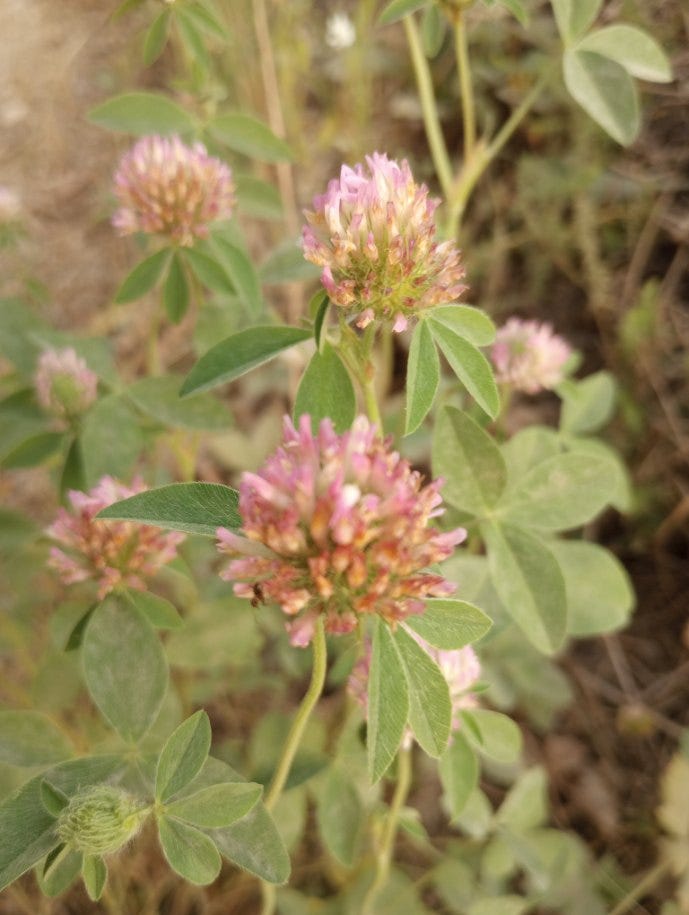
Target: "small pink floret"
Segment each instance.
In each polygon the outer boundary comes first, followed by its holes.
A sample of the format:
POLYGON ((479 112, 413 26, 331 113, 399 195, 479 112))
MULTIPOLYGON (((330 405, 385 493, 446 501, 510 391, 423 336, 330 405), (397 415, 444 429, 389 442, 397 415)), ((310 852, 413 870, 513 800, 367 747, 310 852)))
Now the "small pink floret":
POLYGON ((197 238, 207 238, 210 223, 230 218, 235 204, 235 189, 230 167, 217 158, 209 155, 203 144, 197 142, 189 146, 176 136, 166 137, 153 135, 143 137, 122 157, 114 179, 115 191, 120 207, 113 216, 112 223, 122 236, 138 232, 162 235, 183 246, 191 246, 197 238))
POLYGON ((498 381, 526 393, 534 394, 542 390, 555 388, 565 377, 565 367, 572 354, 572 349, 566 341, 553 333, 550 324, 511 318, 498 331, 490 354, 498 381))
POLYGON ((96 520, 96 515, 107 506, 145 490, 145 485, 139 480, 135 480, 130 488, 108 476, 104 476, 90 492, 69 491, 70 509, 61 508, 55 520, 46 532, 55 543, 50 552, 49 565, 57 570, 65 584, 91 580, 97 584, 99 600, 119 586, 126 586, 145 591, 149 580, 164 566, 176 557, 178 545, 186 538, 184 534, 127 521, 96 520))
POLYGON ((358 316, 357 326, 364 327, 374 318, 392 322, 394 332, 402 332, 413 318, 425 309, 456 301, 466 288, 462 281, 466 275, 454 242, 437 242, 434 213, 440 201, 429 198, 427 186, 415 184, 408 161, 397 162, 376 152, 352 168, 343 164, 339 177, 330 181, 325 194, 315 197, 312 210, 304 212, 308 223, 303 227, 302 242, 305 258, 322 268, 321 281, 333 303, 358 316))
POLYGON ((288 626, 294 645, 310 641, 316 616, 323 614, 327 631, 338 633, 353 631, 361 614, 377 614, 393 625, 411 614, 423 612, 426 598, 451 594, 455 587, 440 575, 429 572, 428 567, 448 557, 467 534, 462 528, 443 533, 428 523, 441 512, 440 482, 423 485, 423 479, 380 435, 364 416, 357 417, 350 431, 337 435, 330 420, 323 420, 314 436, 308 416, 302 416, 296 428, 286 416, 283 444, 257 473, 244 473, 238 490, 243 538, 222 529, 218 531, 218 548, 232 558, 220 575, 235 584, 235 594, 251 598, 257 586, 266 602, 278 604, 292 620, 288 626))

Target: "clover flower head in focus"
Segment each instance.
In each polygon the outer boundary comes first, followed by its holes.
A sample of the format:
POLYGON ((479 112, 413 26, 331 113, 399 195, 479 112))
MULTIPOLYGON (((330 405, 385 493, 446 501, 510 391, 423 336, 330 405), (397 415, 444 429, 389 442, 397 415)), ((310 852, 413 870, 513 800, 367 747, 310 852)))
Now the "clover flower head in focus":
POLYGON ((285 417, 283 444, 257 473, 244 473, 238 490, 243 537, 222 528, 218 529, 219 549, 232 558, 220 575, 233 583, 236 595, 278 604, 292 620, 288 625, 292 644, 303 646, 310 642, 318 616, 323 615, 326 630, 334 634, 353 631, 361 615, 376 614, 391 624, 424 610, 426 598, 451 594, 456 586, 427 568, 451 555, 455 546, 467 536, 462 528, 442 533, 428 523, 442 513, 439 480, 423 486, 423 477, 396 453, 364 416, 357 417, 350 431, 337 435, 329 419, 323 420, 316 435, 312 433, 309 416, 302 416, 297 428, 285 417))
POLYGON ((96 374, 90 369, 84 359, 78 356, 73 348, 49 349, 43 351, 38 360, 34 381, 37 398, 41 407, 49 413, 60 418, 73 418, 81 415, 96 401, 98 379, 96 374))
POLYGON ((314 198, 313 211, 305 211, 307 222, 303 230, 302 244, 305 258, 321 267, 321 281, 332 302, 356 317, 357 326, 364 327, 374 320, 393 321, 393 330, 400 332, 421 312, 434 306, 455 301, 466 288, 462 281, 466 274, 454 241, 437 242, 434 216, 439 200, 431 199, 426 185, 416 185, 406 159, 399 163, 382 154, 372 153, 364 165, 342 166, 339 178, 331 180, 325 194, 314 198))
POLYGON ((166 137, 153 135, 143 137, 122 157, 114 179, 115 191, 120 207, 113 216, 112 223, 122 236, 142 232, 166 236, 174 243, 184 246, 192 246, 197 238, 207 238, 211 222, 230 218, 234 207, 235 191, 231 170, 224 162, 210 155, 200 142, 187 146, 178 136, 166 137))
MULTIPOLYGON (((436 663, 448 683, 452 711, 451 728, 452 733, 457 731, 462 727, 461 710, 478 707, 477 697, 471 690, 481 677, 481 665, 474 649, 470 646, 452 650, 441 650, 430 645, 411 629, 407 628, 408 632, 436 663)), ((355 664, 348 679, 347 690, 361 708, 366 711, 368 699, 368 683, 371 660, 371 645, 367 641, 364 651, 355 664)), ((413 737, 410 729, 406 728, 402 742, 405 747, 410 747, 413 737)))
POLYGON ((498 330, 491 351, 491 358, 496 371, 497 380, 525 393, 534 394, 544 389, 553 389, 565 378, 565 366, 573 352, 567 341, 554 334, 550 324, 511 318, 498 330))
POLYGON ((90 492, 69 491, 70 509, 61 508, 55 520, 45 533, 56 542, 50 551, 49 565, 57 571, 65 584, 92 580, 97 584, 99 600, 119 586, 126 586, 145 591, 148 582, 163 566, 175 558, 178 546, 185 538, 184 534, 127 521, 97 520, 96 516, 101 510, 116 502, 134 495, 147 489, 140 480, 135 480, 131 487, 125 486, 109 476, 104 476, 90 492))

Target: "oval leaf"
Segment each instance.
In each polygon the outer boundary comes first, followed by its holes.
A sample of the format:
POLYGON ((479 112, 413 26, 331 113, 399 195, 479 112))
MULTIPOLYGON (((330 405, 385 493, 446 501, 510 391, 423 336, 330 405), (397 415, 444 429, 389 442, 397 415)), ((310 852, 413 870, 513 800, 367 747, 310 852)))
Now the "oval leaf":
POLYGON ((211 430, 226 431, 230 425, 232 418, 225 405, 213 396, 207 394, 181 399, 179 392, 184 379, 179 375, 166 375, 140 379, 128 387, 126 393, 136 406, 157 421, 167 426, 199 430, 211 430))
POLYGON ((312 430, 316 433, 322 419, 331 418, 336 431, 340 434, 350 428, 356 415, 356 396, 350 376, 336 351, 329 343, 324 342, 322 352, 316 351, 313 355, 300 382, 295 399, 294 414, 295 423, 303 414, 308 414, 311 420, 312 430))
POLYGON ((138 135, 156 134, 165 135, 194 133, 195 123, 191 116, 178 105, 165 96, 146 92, 131 92, 113 97, 90 111, 87 116, 91 122, 110 130, 138 135))
POLYGON ((459 649, 482 638, 490 629, 492 622, 481 610, 467 602, 449 599, 427 599, 424 613, 409 616, 403 623, 436 648, 447 650, 459 649))
POLYGON ((420 746, 432 757, 438 758, 446 748, 450 732, 452 711, 448 684, 438 666, 416 640, 400 627, 395 633, 394 639, 402 659, 406 675, 409 697, 409 723, 420 746))
POLYGON ((561 431, 570 434, 580 434, 597 430, 608 422, 614 410, 616 397, 616 382, 610 373, 602 371, 591 375, 581 381, 567 381, 558 387, 558 393, 563 399, 560 424, 561 431))
POLYGON ((439 761, 439 773, 452 818, 458 817, 462 812, 472 792, 478 784, 479 770, 478 760, 467 740, 462 733, 455 733, 450 744, 444 752, 439 761))
POLYGON ((351 867, 356 857, 362 830, 364 812, 360 797, 351 779, 338 766, 331 766, 322 789, 318 796, 317 816, 319 831, 329 852, 345 867, 351 867))
POLYGON ((87 893, 90 899, 94 901, 98 901, 102 895, 107 879, 107 866, 101 857, 88 855, 84 857, 82 869, 82 876, 87 893))
POLYGON ((166 248, 141 261, 130 273, 123 282, 115 296, 114 301, 119 304, 127 303, 140 298, 154 287, 162 274, 170 255, 170 251, 166 248))
POLYGON ((493 343, 496 333, 495 325, 485 312, 478 308, 460 304, 454 304, 434 307, 429 316, 433 321, 447 327, 476 346, 486 346, 493 343))
POLYGON ((379 17, 378 21, 380 25, 385 25, 393 23, 414 12, 423 8, 428 5, 429 0, 391 0, 384 8, 379 17))
POLYGON ((593 518, 608 504, 616 483, 615 469, 611 462, 599 456, 580 454, 559 454, 537 464, 512 488, 500 509, 502 517, 510 523, 545 530, 566 530, 583 525, 593 518))
POLYGON ((0 762, 21 767, 48 766, 70 758, 74 753, 70 742, 60 729, 44 714, 36 711, 9 711, 0 711, 0 762))
POLYGON ((156 799, 164 802, 186 786, 199 772, 207 759, 211 741, 211 731, 209 719, 205 711, 199 710, 179 725, 165 743, 159 757, 156 772, 156 799))
POLYGON ((163 303, 167 314, 171 322, 179 323, 186 313, 190 299, 188 282, 185 271, 183 262, 179 255, 174 253, 163 291, 163 303))
POLYGON ((445 407, 439 415, 434 435, 432 451, 433 474, 444 479, 443 498, 457 507, 480 516, 497 503, 507 483, 507 469, 503 458, 493 439, 472 419, 465 413, 453 407, 445 407))
POLYGON ((110 474, 125 480, 130 476, 144 443, 136 413, 120 394, 111 394, 98 401, 85 417, 80 437, 80 449, 86 486, 90 487, 95 485, 103 475, 110 474))
POLYGON ((253 264, 243 250, 217 235, 213 240, 213 246, 223 267, 230 278, 233 286, 238 297, 249 313, 255 319, 263 310, 263 302, 259 278, 253 264))
POLYGON ((245 816, 259 802, 263 789, 262 785, 251 783, 228 783, 214 785, 204 788, 167 806, 167 812, 171 815, 199 827, 210 828, 219 828, 226 827, 245 816))
POLYGON ((310 337, 310 331, 288 326, 260 326, 246 329, 223 340, 202 356, 187 377, 180 393, 184 395, 212 388, 233 380, 273 358, 279 353, 310 337))
POLYGON ((579 51, 590 51, 601 55, 619 64, 632 76, 648 81, 662 83, 671 81, 673 77, 667 56, 655 40, 646 32, 636 27, 624 24, 615 24, 587 34, 577 46, 579 51))
POLYGON ((561 568, 564 577, 568 608, 568 632, 581 638, 620 629, 627 624, 635 603, 634 591, 626 570, 612 553, 600 546, 587 541, 552 541, 549 546, 561 568))
POLYGON ((444 324, 435 321, 430 317, 428 320, 434 337, 456 376, 482 409, 493 419, 498 414, 500 407, 499 393, 490 364, 484 355, 471 343, 444 324))
POLYGON ((487 547, 492 582, 505 608, 532 643, 540 650, 547 654, 555 652, 563 643, 567 629, 567 604, 564 578, 555 557, 541 540, 528 532, 508 525, 484 524, 481 528, 487 547))
POLYGON ((125 598, 111 595, 94 610, 85 631, 82 648, 82 660, 86 684, 91 696, 103 715, 125 740, 135 742, 143 736, 156 718, 162 704, 168 681, 168 668, 160 642, 150 625, 125 598))
POLYGON ((505 764, 511 764, 517 761, 521 752, 522 744, 522 734, 517 724, 504 714, 490 710, 482 709, 463 710, 462 717, 471 723, 473 727, 467 728, 465 732, 469 741, 473 741, 473 735, 477 730, 480 735, 480 741, 476 742, 481 752, 493 759, 505 764))
POLYGON ((238 509, 238 495, 237 491, 221 484, 195 482, 171 484, 142 492, 105 508, 96 517, 105 519, 132 520, 169 529, 215 537, 218 526, 237 530, 242 524, 238 509))
POLYGON ((225 294, 233 295, 235 291, 234 286, 223 265, 219 263, 217 259, 191 247, 184 250, 184 257, 194 274, 201 283, 209 289, 225 294))
POLYGON ((212 840, 198 829, 183 822, 164 816, 158 820, 159 839, 166 859, 174 871, 190 882, 197 885, 206 885, 212 883, 220 873, 221 859, 218 850, 212 840))
POLYGON ((292 159, 292 153, 286 142, 275 135, 267 125, 248 115, 239 113, 220 115, 208 122, 205 128, 216 141, 235 151, 255 159, 268 162, 288 161, 292 159))
POLYGON ((385 773, 394 759, 401 741, 409 710, 409 698, 405 672, 398 650, 387 625, 377 618, 375 624, 368 686, 367 739, 369 774, 372 782, 377 782, 385 773))
POLYGON ((412 433, 419 427, 432 406, 440 380, 440 365, 438 355, 426 321, 420 321, 414 331, 410 347, 407 366, 406 391, 405 436, 412 433))
POLYGON ((184 625, 184 621, 177 610, 171 602, 157 595, 150 592, 128 589, 125 593, 127 598, 133 605, 149 622, 153 627, 161 629, 178 629, 184 625))
POLYGON ((640 117, 637 93, 631 77, 621 65, 605 57, 589 51, 569 50, 564 54, 563 63, 565 83, 571 95, 591 117, 615 140, 622 145, 629 145, 637 136, 640 126, 640 117))

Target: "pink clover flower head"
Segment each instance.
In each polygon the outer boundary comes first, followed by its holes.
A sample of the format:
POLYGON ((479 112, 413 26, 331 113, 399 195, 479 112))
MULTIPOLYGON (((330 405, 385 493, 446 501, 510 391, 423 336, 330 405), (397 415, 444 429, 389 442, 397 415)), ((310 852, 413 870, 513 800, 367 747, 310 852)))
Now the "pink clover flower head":
POLYGON ((454 242, 437 242, 434 213, 440 201, 430 198, 426 185, 416 185, 407 161, 397 162, 383 154, 373 153, 364 165, 342 166, 340 177, 330 181, 325 194, 314 198, 313 211, 305 211, 307 222, 303 229, 302 244, 305 258, 322 268, 321 281, 332 302, 358 317, 357 326, 364 327, 374 319, 393 321, 393 331, 402 332, 420 311, 456 300, 467 287, 461 282, 466 274, 454 242))
POLYGON ((456 587, 440 575, 425 571, 433 564, 447 558, 467 534, 462 528, 444 533, 428 525, 431 519, 441 514, 440 480, 423 486, 423 477, 396 453, 364 416, 357 417, 350 431, 337 435, 330 420, 324 419, 314 436, 309 416, 302 416, 297 428, 285 417, 283 444, 257 473, 244 473, 239 486, 239 505, 244 537, 219 528, 219 550, 232 558, 220 575, 233 582, 236 595, 278 604, 291 619, 287 626, 293 645, 309 644, 317 617, 323 614, 327 632, 344 633, 354 630, 361 615, 377 614, 391 624, 424 610, 426 597, 450 595, 456 587))
POLYGON ((56 570, 65 584, 92 580, 97 584, 99 600, 119 586, 126 586, 141 590, 146 590, 148 580, 176 556, 178 546, 185 538, 184 534, 126 521, 97 520, 96 515, 107 506, 145 490, 146 486, 137 478, 130 488, 105 475, 90 492, 69 491, 70 509, 61 508, 55 520, 46 532, 56 543, 50 550, 49 565, 56 570))
POLYGON ((515 389, 531 394, 556 387, 564 378, 564 368, 572 353, 572 349, 565 340, 553 333, 551 325, 534 321, 525 321, 518 318, 511 318, 497 331, 496 338, 491 350, 491 357, 498 381, 510 385, 515 389))
POLYGON ((96 374, 90 369, 84 359, 78 356, 73 348, 59 349, 46 349, 39 357, 34 380, 37 398, 41 407, 49 413, 60 418, 69 418, 81 415, 96 401, 98 379, 96 374))
POLYGON ((199 141, 188 147, 178 136, 166 137, 153 135, 143 137, 122 157, 114 179, 115 191, 120 207, 113 216, 112 223, 122 236, 142 232, 166 236, 179 245, 192 246, 197 238, 207 238, 211 222, 230 218, 235 204, 234 186, 231 169, 224 162, 208 154, 206 149, 199 141))

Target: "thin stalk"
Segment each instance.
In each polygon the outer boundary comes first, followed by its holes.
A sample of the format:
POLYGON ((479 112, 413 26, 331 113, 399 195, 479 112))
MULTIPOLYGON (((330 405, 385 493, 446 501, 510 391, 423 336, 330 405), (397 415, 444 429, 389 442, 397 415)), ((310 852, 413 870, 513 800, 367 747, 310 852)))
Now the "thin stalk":
POLYGON ((462 109, 463 126, 464 158, 466 163, 473 154, 476 138, 476 122, 474 98, 465 19, 465 11, 460 8, 457 12, 454 23, 454 36, 462 109))
POLYGON ((670 861, 663 861, 650 870, 640 881, 615 907, 608 915, 623 915, 627 912, 656 885, 669 869, 670 865, 670 861))
POLYGON ((438 179, 445 197, 449 199, 453 183, 453 174, 449 156, 442 132, 429 66, 423 50, 420 35, 413 15, 406 15, 403 20, 409 46, 423 114, 425 130, 438 179))
POLYGON ((289 774, 290 769, 300 744, 308 720, 319 699, 324 685, 327 663, 327 652, 323 620, 320 616, 316 622, 313 640, 313 666, 310 684, 294 719, 283 750, 282 755, 264 801, 266 809, 271 811, 279 799, 289 774))
MULTIPOLYGON (((270 812, 279 800, 301 741, 307 722, 319 699, 324 685, 327 665, 327 650, 323 620, 320 616, 317 621, 312 642, 313 646, 313 666, 310 684, 294 719, 284 746, 281 758, 263 803, 270 812)), ((274 885, 261 881, 262 902, 261 915, 273 915, 276 904, 276 893, 274 885)))
POLYGON ((551 70, 547 70, 539 78, 489 144, 483 148, 479 145, 474 146, 474 154, 465 163, 458 180, 448 197, 449 210, 447 232, 448 237, 454 237, 458 235, 466 205, 478 181, 520 124, 548 82, 551 70))
POLYGON ((378 404, 375 386, 375 378, 372 373, 369 378, 368 373, 362 382, 362 386, 367 413, 370 421, 377 426, 379 433, 383 432, 382 420, 378 404))
POLYGON ((388 881, 400 813, 410 789, 412 773, 410 749, 401 749, 398 758, 397 781, 376 857, 376 871, 374 879, 363 900, 361 915, 375 915, 375 904, 379 893, 388 881))

